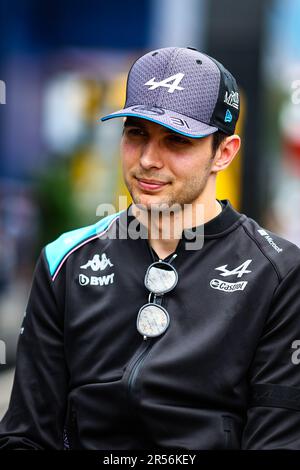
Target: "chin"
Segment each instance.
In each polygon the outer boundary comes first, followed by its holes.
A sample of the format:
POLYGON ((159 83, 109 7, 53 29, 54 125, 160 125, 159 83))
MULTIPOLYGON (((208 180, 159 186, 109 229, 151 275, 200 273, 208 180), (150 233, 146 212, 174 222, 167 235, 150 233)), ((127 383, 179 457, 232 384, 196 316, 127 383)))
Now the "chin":
POLYGON ((168 198, 143 194, 138 194, 133 197, 133 200, 136 205, 140 205, 150 212, 150 210, 155 211, 159 211, 164 212, 162 211, 170 208, 170 202, 168 198))
POLYGON ((160 204, 160 202, 161 202, 159 197, 141 193, 137 194, 133 194, 133 200, 136 205, 141 205, 147 208, 147 210, 151 209, 151 206, 154 204, 160 204))
POLYGON ((164 188, 162 191, 152 194, 142 190, 136 186, 133 181, 133 184, 127 185, 127 187, 131 195, 131 197, 135 205, 140 205, 144 207, 148 210, 161 210, 171 207, 173 199, 172 194, 167 194, 171 191, 165 190, 168 188, 164 188))

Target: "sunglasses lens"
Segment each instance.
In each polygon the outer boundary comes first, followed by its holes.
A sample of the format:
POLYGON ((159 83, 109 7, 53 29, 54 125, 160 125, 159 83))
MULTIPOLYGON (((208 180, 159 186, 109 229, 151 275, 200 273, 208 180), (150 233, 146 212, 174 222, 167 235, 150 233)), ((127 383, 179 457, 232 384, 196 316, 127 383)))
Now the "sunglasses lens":
POLYGON ((167 328, 169 324, 169 316, 167 311, 161 306, 149 303, 143 306, 140 310, 137 319, 137 328, 140 333, 144 336, 151 337, 155 337, 161 335, 167 328))
POLYGON ((145 284, 148 290, 154 293, 158 294, 165 293, 171 290, 175 287, 177 283, 178 277, 176 270, 169 264, 162 262, 158 262, 153 264, 149 267, 145 277, 145 284))

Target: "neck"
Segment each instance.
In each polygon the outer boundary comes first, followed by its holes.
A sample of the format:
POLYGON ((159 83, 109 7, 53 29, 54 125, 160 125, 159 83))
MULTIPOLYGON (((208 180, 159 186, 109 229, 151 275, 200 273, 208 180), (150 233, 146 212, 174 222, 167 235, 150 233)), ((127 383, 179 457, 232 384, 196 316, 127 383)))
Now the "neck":
POLYGON ((144 225, 148 228, 148 239, 151 246, 162 259, 175 251, 184 229, 195 227, 206 223, 221 213, 222 207, 215 198, 215 193, 212 198, 199 198, 192 204, 187 205, 181 210, 174 212, 168 211, 162 212, 138 211, 133 205, 133 212, 136 218, 144 225))

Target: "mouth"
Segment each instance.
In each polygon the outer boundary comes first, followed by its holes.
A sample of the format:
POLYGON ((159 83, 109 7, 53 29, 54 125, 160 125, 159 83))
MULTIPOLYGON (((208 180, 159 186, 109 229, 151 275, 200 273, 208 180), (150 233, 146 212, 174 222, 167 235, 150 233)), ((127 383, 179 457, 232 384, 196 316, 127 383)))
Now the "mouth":
POLYGON ((159 190, 168 184, 170 183, 163 182, 156 180, 148 179, 144 179, 136 178, 139 186, 142 189, 148 191, 155 191, 159 190))

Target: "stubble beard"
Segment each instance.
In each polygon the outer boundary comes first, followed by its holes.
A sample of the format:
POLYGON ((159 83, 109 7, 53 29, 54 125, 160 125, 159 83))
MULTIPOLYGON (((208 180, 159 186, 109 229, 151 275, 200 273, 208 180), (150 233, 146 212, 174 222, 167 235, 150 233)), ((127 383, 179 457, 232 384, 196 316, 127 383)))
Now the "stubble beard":
POLYGON ((142 206, 148 211, 155 211, 162 212, 165 210, 169 210, 172 208, 178 208, 178 210, 183 210, 185 205, 193 204, 201 195, 205 189, 210 175, 210 171, 212 164, 212 159, 204 169, 204 174, 202 174, 200 178, 198 175, 194 175, 186 181, 180 190, 172 190, 156 203, 143 204, 143 198, 139 191, 134 188, 134 183, 125 178, 125 182, 129 192, 135 205, 142 206))

